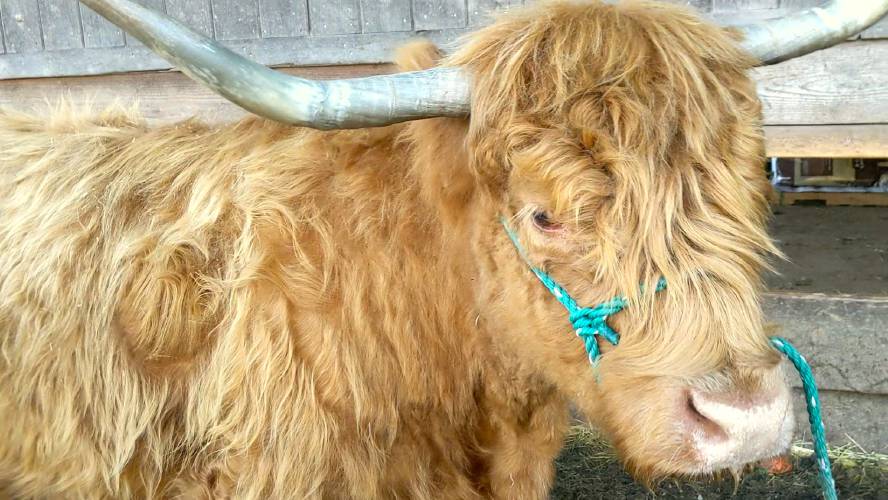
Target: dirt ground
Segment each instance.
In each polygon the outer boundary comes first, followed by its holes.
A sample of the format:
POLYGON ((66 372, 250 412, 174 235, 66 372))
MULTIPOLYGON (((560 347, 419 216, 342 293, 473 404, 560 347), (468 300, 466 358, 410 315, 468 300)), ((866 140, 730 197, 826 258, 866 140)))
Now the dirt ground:
POLYGON ((769 289, 834 294, 851 294, 861 296, 888 296, 888 211, 888 207, 829 207, 807 206, 782 206, 773 208, 774 214, 771 224, 771 233, 789 261, 774 261, 778 274, 766 274, 769 289))
MULTIPOLYGON (((738 484, 729 473, 722 478, 699 480, 666 480, 657 485, 652 492, 632 480, 623 469, 610 446, 590 430, 576 427, 556 463, 557 475, 551 498, 555 500, 580 499, 680 499, 697 500, 727 498, 744 499, 817 499, 822 497, 813 459, 796 454, 792 456, 793 470, 781 475, 773 475, 758 467, 743 474, 738 484)), ((847 450, 837 450, 833 461, 833 470, 840 499, 865 499, 888 500, 888 457, 854 453, 847 450)))

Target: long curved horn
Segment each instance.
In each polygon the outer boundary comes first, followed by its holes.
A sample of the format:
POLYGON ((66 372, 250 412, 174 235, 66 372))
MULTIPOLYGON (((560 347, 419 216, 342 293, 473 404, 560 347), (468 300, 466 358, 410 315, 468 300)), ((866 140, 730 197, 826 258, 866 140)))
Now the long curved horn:
POLYGON ((277 121, 320 129, 336 129, 371 127, 436 116, 459 117, 469 115, 470 90, 468 77, 459 68, 435 68, 430 70, 343 80, 311 81, 277 72, 234 53, 220 44, 191 30, 173 19, 128 0, 80 0, 87 6, 141 41, 152 50, 176 65, 190 77, 201 82, 239 106, 258 115, 277 121))
POLYGON ((806 54, 839 43, 871 26, 888 12, 888 0, 833 0, 822 7, 816 7, 779 18, 749 25, 737 26, 746 35, 742 45, 765 65, 772 64, 806 54))

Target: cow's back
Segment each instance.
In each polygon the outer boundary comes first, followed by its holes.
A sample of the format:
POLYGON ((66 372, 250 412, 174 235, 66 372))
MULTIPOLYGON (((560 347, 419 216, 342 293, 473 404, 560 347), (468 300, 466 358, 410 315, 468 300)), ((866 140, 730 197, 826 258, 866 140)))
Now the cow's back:
POLYGON ((231 197, 234 175, 230 158, 208 156, 207 151, 223 146, 221 134, 195 123, 151 131, 131 115, 116 110, 94 119, 64 109, 47 120, 12 114, 0 115, 0 331, 4 356, 0 366, 0 430, 12 438, 0 444, 0 480, 14 481, 17 493, 78 492, 88 496, 119 487, 127 494, 129 481, 113 484, 121 468, 160 476, 150 463, 132 462, 145 447, 160 447, 182 428, 174 416, 179 410, 176 384, 181 384, 211 341, 211 331, 218 323, 232 241, 225 234, 238 231, 231 197))
MULTIPOLYGON (((0 388, 0 433, 14 438, 0 441, 0 483, 10 483, 17 494, 143 495, 145 487, 192 495, 265 495, 282 488, 292 494, 329 492, 332 476, 351 494, 383 487, 384 477, 402 474, 383 465, 387 457, 402 455, 411 467, 426 459, 427 476, 412 474, 390 480, 399 488, 420 495, 450 470, 439 462, 441 450, 454 449, 446 462, 466 462, 451 445, 461 437, 442 428, 437 443, 415 442, 435 415, 449 422, 472 397, 471 370, 452 362, 475 348, 457 335, 442 341, 440 331, 461 328, 470 321, 468 312, 446 303, 429 311, 437 293, 453 296, 454 272, 436 273, 438 228, 421 202, 397 128, 324 133, 295 129, 256 119, 214 129, 193 121, 151 130, 131 115, 117 110, 92 119, 64 110, 48 120, 0 113, 0 388), (406 408, 417 418, 407 422, 398 414, 406 408), (411 282, 429 287, 417 293, 411 282), (416 450, 435 447, 426 457, 416 450)), ((458 471, 451 471, 450 484, 468 490, 458 471)))

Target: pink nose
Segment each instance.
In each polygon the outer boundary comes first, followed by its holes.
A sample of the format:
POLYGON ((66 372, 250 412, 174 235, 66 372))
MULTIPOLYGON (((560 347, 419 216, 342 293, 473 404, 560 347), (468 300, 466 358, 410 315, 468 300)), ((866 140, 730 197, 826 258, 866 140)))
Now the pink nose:
POLYGON ((738 469, 748 463, 775 456, 786 451, 790 444, 794 423, 788 388, 781 384, 778 389, 769 393, 741 397, 731 393, 710 393, 694 390, 688 391, 684 413, 684 428, 699 458, 699 472, 709 472, 727 468, 738 469))

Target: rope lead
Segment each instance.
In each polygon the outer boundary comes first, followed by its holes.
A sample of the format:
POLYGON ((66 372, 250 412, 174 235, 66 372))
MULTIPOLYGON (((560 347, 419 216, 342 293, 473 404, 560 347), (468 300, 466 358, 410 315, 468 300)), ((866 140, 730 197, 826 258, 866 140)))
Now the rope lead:
POLYGON ((785 339, 775 336, 770 339, 773 346, 788 358, 798 372, 802 381, 811 432, 813 438, 816 458, 819 471, 819 476, 824 497, 828 500, 838 500, 834 479, 832 475, 830 460, 828 456, 824 427, 820 409, 821 405, 818 390, 809 364, 802 354, 790 343, 785 339))

